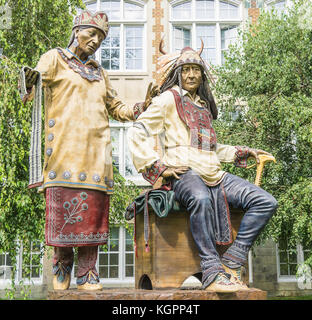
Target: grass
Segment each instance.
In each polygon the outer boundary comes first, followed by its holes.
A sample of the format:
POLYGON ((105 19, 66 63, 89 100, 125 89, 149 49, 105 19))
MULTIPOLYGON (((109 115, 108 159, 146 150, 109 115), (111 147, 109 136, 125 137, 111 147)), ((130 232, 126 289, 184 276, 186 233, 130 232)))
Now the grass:
POLYGON ((312 295, 308 295, 306 296, 292 296, 284 297, 280 296, 274 297, 268 297, 268 300, 312 300, 312 295))

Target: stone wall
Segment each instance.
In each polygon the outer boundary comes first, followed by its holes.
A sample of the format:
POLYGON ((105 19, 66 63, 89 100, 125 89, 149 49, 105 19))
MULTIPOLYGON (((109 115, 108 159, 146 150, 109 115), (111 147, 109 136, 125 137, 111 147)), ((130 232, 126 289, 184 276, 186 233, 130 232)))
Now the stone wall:
POLYGON ((299 288, 296 280, 294 281, 284 281, 282 282, 278 280, 277 261, 276 246, 273 241, 268 241, 262 245, 256 247, 253 251, 252 263, 253 275, 253 282, 250 284, 254 287, 264 290, 268 292, 268 297, 280 296, 282 297, 312 295, 312 290, 304 290, 299 288))

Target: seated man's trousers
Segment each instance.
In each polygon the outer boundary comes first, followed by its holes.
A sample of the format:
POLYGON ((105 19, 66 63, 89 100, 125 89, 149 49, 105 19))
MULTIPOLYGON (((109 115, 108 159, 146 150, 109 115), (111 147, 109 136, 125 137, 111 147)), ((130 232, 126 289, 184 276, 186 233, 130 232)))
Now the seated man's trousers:
POLYGON ((237 268, 246 264, 248 257, 248 252, 252 245, 263 228, 276 210, 277 206, 277 202, 273 196, 261 188, 237 176, 227 173, 219 185, 212 187, 207 186, 196 172, 189 170, 188 172, 180 176, 180 180, 175 179, 173 182, 173 189, 175 193, 176 200, 185 207, 190 215, 190 220, 191 232, 198 249, 201 260, 202 278, 203 288, 207 287, 214 279, 218 273, 226 273, 222 265, 224 264, 231 268, 237 268), (215 215, 211 193, 209 188, 220 188, 222 183, 227 201, 230 207, 239 208, 246 212, 241 222, 236 239, 234 241, 221 258, 216 249, 216 241, 213 215, 215 215))

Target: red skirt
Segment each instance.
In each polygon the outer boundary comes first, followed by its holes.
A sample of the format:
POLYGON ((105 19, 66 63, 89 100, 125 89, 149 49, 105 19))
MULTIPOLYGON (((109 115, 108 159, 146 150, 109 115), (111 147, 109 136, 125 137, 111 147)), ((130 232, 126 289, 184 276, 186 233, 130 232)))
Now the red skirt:
POLYGON ((51 187, 46 189, 46 219, 45 234, 46 244, 50 246, 63 247, 93 246, 106 244, 109 236, 109 195, 103 192, 95 190, 85 189, 57 187, 51 187))

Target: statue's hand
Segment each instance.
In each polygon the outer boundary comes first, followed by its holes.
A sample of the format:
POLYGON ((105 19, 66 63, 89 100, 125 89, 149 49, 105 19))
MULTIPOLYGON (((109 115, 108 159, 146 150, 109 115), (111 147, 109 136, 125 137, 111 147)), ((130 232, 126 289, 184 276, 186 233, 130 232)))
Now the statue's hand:
POLYGON ((150 82, 147 90, 144 105, 144 112, 150 104, 152 100, 155 96, 159 95, 159 86, 157 84, 153 84, 153 82, 150 82))
POLYGON ((37 78, 39 74, 39 72, 33 69, 27 67, 24 69, 26 69, 25 73, 26 87, 27 88, 29 89, 33 87, 33 86, 36 82, 37 78))
POLYGON ((259 159, 258 155, 263 154, 265 154, 271 156, 273 155, 269 153, 260 149, 254 149, 250 148, 249 151, 250 156, 255 158, 255 159, 258 165, 260 163, 260 159, 259 159))
POLYGON ((178 175, 180 175, 186 173, 189 169, 189 167, 181 166, 183 167, 174 168, 170 167, 166 169, 166 170, 162 172, 161 176, 166 179, 173 177, 174 178, 179 180, 180 179, 178 175))

